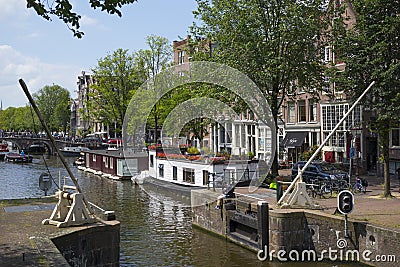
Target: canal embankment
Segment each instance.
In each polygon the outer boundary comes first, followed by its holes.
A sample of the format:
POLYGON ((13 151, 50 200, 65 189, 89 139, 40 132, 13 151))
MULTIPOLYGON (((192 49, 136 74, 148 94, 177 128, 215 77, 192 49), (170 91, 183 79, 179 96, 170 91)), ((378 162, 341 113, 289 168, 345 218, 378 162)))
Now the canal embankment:
POLYGON ((42 225, 42 220, 47 219, 51 213, 55 205, 54 199, 47 198, 35 199, 4 200, 0 201, 0 261, 2 266, 105 266, 110 267, 119 266, 120 240, 120 224, 117 220, 105 221, 98 219, 95 223, 79 226, 64 228, 60 228, 50 225, 42 225))
POLYGON ((335 197, 328 199, 315 199, 315 203, 319 205, 314 209, 282 209, 276 206, 276 191, 260 187, 256 192, 248 192, 248 188, 237 188, 235 198, 224 198, 222 208, 217 208, 217 202, 222 193, 205 190, 192 191, 192 220, 194 225, 218 235, 247 248, 257 253, 267 251, 267 257, 264 253, 258 254, 262 259, 277 261, 281 260, 308 261, 330 260, 335 261, 345 260, 356 261, 373 266, 398 266, 400 259, 399 253, 400 249, 400 212, 398 208, 400 204, 400 194, 393 192, 394 198, 386 199, 379 197, 381 190, 380 181, 371 182, 366 194, 356 195, 354 212, 348 215, 346 230, 344 216, 336 212, 337 201, 335 197), (265 205, 269 206, 267 211, 265 205))

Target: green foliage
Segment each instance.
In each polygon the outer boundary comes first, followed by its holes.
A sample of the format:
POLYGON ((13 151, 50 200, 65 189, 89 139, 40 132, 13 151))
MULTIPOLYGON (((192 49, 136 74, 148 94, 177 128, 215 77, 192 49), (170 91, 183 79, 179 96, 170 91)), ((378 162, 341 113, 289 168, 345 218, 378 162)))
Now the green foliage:
POLYGON ((188 147, 187 150, 188 154, 190 154, 195 155, 200 154, 200 153, 197 147, 188 147))
MULTIPOLYGON (((226 64, 239 70, 251 78, 262 91, 269 104, 276 124, 280 107, 285 96, 292 93, 298 88, 317 91, 323 78, 325 68, 321 60, 321 47, 326 46, 319 40, 323 40, 321 35, 328 22, 322 19, 323 12, 321 8, 323 1, 294 1, 286 0, 282 1, 270 0, 266 1, 252 0, 245 1, 241 0, 197 0, 198 8, 194 13, 196 18, 202 22, 192 27, 193 36, 202 36, 216 45, 199 55, 202 59, 215 61, 226 64)), ((276 154, 272 172, 277 173, 278 166, 276 154)), ((204 39, 198 42, 204 44, 204 39)))
MULTIPOLYGON (((33 95, 33 97, 38 107, 43 118, 50 130, 55 131, 61 130, 66 131, 67 126, 70 120, 70 106, 71 102, 70 94, 68 90, 58 85, 53 85, 51 86, 46 86, 33 95)), ((41 125, 38 127, 42 128, 41 125)))
POLYGON ((103 58, 99 58, 97 65, 92 69, 93 73, 93 77, 96 82, 91 87, 91 91, 89 94, 89 98, 86 103, 88 111, 86 115, 92 120, 101 120, 104 124, 113 125, 115 123, 120 127, 123 123, 123 121, 127 107, 132 96, 135 91, 147 78, 143 68, 143 63, 137 58, 133 54, 129 54, 128 50, 119 49, 103 58))
POLYGON ((342 22, 341 27, 337 27, 334 36, 336 52, 346 64, 345 72, 338 72, 337 80, 343 84, 346 94, 355 98, 361 94, 372 81, 376 82, 363 102, 364 107, 376 111, 376 118, 374 125, 378 134, 378 141, 380 148, 380 158, 384 163, 385 196, 390 195, 389 156, 389 145, 390 129, 394 126, 398 127, 398 122, 400 118, 400 40, 399 36, 400 28, 400 0, 356 0, 351 2, 356 12, 356 24, 353 28, 345 29, 346 18, 342 22))
POLYGON ((16 130, 14 131, 30 130, 34 131, 39 129, 39 125, 40 123, 34 111, 28 106, 23 107, 14 108, 16 107, 10 107, 5 110, 0 110, 0 129, 7 130, 5 131, 16 130))
MULTIPOLYGON (((304 152, 302 156, 302 160, 308 161, 314 153, 315 153, 319 146, 318 145, 314 145, 314 146, 309 149, 309 150, 304 152)), ((315 160, 321 160, 322 158, 322 152, 320 151, 315 158, 315 160)))
MULTIPOLYGON (((400 40, 399 36, 400 28, 400 1, 384 0, 351 1, 353 6, 357 13, 357 22, 354 27, 346 31, 338 29, 335 36, 336 40, 335 46, 342 61, 346 62, 346 69, 338 77, 348 95, 355 97, 359 96, 372 81, 376 81, 369 94, 363 104, 368 107, 378 111, 378 119, 389 120, 398 120, 400 116, 400 105, 398 105, 400 98, 400 40)), ((345 19, 342 23, 346 23, 345 19)))
MULTIPOLYGON (((135 55, 143 64, 144 69, 151 81, 150 83, 151 87, 149 94, 153 94, 158 101, 153 107, 147 122, 148 127, 155 129, 158 129, 171 110, 171 101, 165 101, 165 99, 169 99, 170 94, 164 97, 159 95, 160 87, 161 89, 166 81, 162 80, 163 76, 160 77, 158 74, 170 66, 170 62, 172 54, 172 47, 167 38, 155 35, 151 35, 146 38, 147 49, 141 49, 135 55)), ((154 137, 156 141, 158 138, 156 130, 154 137)))
MULTIPOLYGON (((46 0, 26 0, 27 4, 27 8, 33 8, 37 14, 47 20, 51 21, 51 17, 56 17, 64 22, 73 33, 75 37, 82 38, 84 34, 83 32, 79 30, 80 26, 80 22, 81 16, 73 11, 72 3, 68 0, 56 0, 52 1, 46 0)), ((94 9, 101 9, 101 11, 105 11, 110 14, 116 14, 121 17, 122 16, 121 9, 124 5, 130 4, 135 2, 138 0, 120 0, 116 1, 102 0, 89 0, 90 6, 94 9)))

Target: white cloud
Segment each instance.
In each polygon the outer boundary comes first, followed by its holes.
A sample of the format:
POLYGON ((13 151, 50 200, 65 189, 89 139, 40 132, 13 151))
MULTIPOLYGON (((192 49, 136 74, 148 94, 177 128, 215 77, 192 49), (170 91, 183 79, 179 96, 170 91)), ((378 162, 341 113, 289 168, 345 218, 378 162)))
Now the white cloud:
POLYGON ((85 16, 87 15, 82 15, 81 19, 80 20, 80 25, 83 26, 95 25, 98 24, 98 21, 95 19, 91 17, 85 16))
POLYGON ((0 7, 1 5, 0 12, 0 21, 3 20, 10 20, 8 19, 13 18, 15 19, 16 17, 20 18, 24 16, 28 15, 28 10, 26 6, 27 5, 26 0, 0 0, 0 7))
POLYGON ((24 106, 27 100, 18 82, 21 77, 27 85, 32 94, 47 85, 57 84, 67 89, 71 92, 71 96, 75 97, 74 92, 76 85, 77 77, 81 71, 79 67, 67 65, 59 65, 42 62, 37 58, 26 56, 7 45, 0 45, 0 98, 3 104, 3 108, 10 106, 24 106))

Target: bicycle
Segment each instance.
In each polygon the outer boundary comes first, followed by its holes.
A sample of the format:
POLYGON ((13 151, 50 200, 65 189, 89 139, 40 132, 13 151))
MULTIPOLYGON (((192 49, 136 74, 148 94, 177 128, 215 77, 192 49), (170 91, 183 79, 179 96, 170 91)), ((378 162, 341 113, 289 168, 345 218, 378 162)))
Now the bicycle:
POLYGON ((336 180, 333 180, 332 183, 332 190, 336 192, 338 195, 341 191, 345 190, 348 190, 350 187, 348 182, 344 179, 340 179, 336 180))
POLYGON ((366 189, 368 185, 367 181, 364 179, 357 177, 356 178, 354 185, 353 183, 352 189, 353 193, 359 193, 363 192, 364 194, 366 193, 366 189))
POLYGON ((322 180, 317 178, 318 179, 310 179, 311 184, 307 184, 307 192, 309 195, 310 196, 314 198, 317 196, 319 196, 321 198, 330 198, 332 195, 332 186, 331 182, 322 180))

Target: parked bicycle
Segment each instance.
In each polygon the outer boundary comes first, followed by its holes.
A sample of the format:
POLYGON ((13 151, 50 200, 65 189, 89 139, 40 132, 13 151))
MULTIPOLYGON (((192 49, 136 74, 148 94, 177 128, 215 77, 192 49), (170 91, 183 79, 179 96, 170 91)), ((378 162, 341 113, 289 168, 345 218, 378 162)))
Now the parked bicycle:
POLYGON ((350 186, 346 179, 343 178, 343 179, 332 180, 332 190, 338 194, 339 193, 344 190, 349 190, 350 188, 350 186))
POLYGON ((355 183, 353 184, 352 189, 353 193, 362 193, 360 192, 366 193, 366 189, 368 185, 368 181, 367 180, 362 178, 356 177, 355 183))
POLYGON ((311 184, 307 184, 307 192, 309 195, 310 196, 314 198, 317 196, 319 196, 321 198, 330 198, 332 195, 332 185, 330 181, 324 180, 318 178, 316 179, 310 179, 311 184))

